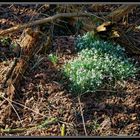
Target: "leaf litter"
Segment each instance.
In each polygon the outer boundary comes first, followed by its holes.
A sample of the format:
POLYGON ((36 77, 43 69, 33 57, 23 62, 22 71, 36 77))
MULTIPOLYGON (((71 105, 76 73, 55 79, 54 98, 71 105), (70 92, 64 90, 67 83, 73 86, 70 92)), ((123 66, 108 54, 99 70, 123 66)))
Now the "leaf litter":
MULTIPOLYGON (((128 81, 125 85, 125 91, 114 93, 101 91, 96 94, 86 94, 81 97, 81 104, 78 103, 78 99, 73 97, 69 92, 67 88, 67 81, 62 85, 63 76, 60 72, 61 66, 67 61, 75 57, 74 42, 75 36, 56 36, 53 42, 52 53, 56 53, 58 57, 58 61, 55 67, 49 60, 46 54, 40 54, 37 56, 39 60, 37 64, 32 59, 28 70, 24 76, 24 79, 21 83, 21 90, 17 97, 11 102, 16 111, 12 110, 12 115, 8 117, 8 108, 6 99, 1 98, 0 103, 0 135, 3 136, 9 135, 10 136, 19 136, 23 135, 28 136, 54 136, 66 135, 70 136, 85 135, 80 109, 82 109, 83 114, 85 121, 85 126, 87 131, 87 135, 94 136, 108 136, 129 135, 138 136, 140 131, 140 116, 139 112, 140 108, 140 85, 139 81, 128 81), (7 119, 3 121, 3 116, 7 115, 7 119), (2 112, 6 107, 7 112, 2 112), (17 113, 19 117, 18 120, 17 113)), ((37 7, 39 7, 41 12, 41 5, 2 5, 0 11, 6 10, 0 17, 1 29, 3 29, 12 26, 17 23, 21 23, 26 22, 30 20, 32 16, 36 19, 41 18, 41 14, 38 14, 37 7)), ((9 61, 5 60, 5 63, 0 61, 0 82, 3 80, 5 72, 9 66, 12 60, 12 56, 9 61)), ((10 36, 14 39, 15 34, 10 36)), ((42 8, 43 13, 46 10, 42 8)))

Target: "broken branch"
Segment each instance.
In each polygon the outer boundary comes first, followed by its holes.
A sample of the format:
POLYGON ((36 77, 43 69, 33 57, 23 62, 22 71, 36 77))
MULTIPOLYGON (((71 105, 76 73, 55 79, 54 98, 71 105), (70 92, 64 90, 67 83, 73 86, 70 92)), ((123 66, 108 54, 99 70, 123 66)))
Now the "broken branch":
POLYGON ((112 12, 107 16, 106 15, 106 19, 113 20, 111 21, 117 22, 124 16, 131 12, 133 9, 137 7, 137 5, 133 4, 131 5, 124 5, 120 6, 117 10, 115 10, 112 12))
POLYGON ((98 15, 87 13, 59 13, 61 14, 57 14, 53 16, 50 16, 50 17, 39 20, 34 21, 27 23, 20 25, 22 24, 12 27, 11 28, 0 31, 0 36, 2 36, 6 35, 10 33, 12 33, 25 28, 37 25, 51 22, 51 23, 55 21, 56 19, 63 18, 78 17, 83 17, 81 16, 88 17, 95 16, 97 18, 101 18, 99 19, 103 20, 103 18, 96 16, 98 15))

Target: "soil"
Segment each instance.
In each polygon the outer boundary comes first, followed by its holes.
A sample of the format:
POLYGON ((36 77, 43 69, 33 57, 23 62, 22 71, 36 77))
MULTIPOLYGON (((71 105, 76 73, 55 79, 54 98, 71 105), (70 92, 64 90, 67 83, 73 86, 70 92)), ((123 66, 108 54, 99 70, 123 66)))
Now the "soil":
MULTIPOLYGON (((65 125, 65 136, 82 136, 86 135, 91 136, 140 136, 140 126, 140 88, 139 73, 136 80, 129 79, 124 85, 124 89, 113 92, 109 91, 102 91, 94 93, 90 93, 82 95, 79 103, 78 97, 69 91, 68 86, 68 82, 62 74, 61 69, 66 61, 75 57, 76 55, 74 47, 75 38, 74 30, 67 25, 71 32, 66 32, 66 29, 56 27, 55 30, 52 48, 45 54, 39 54, 34 56, 34 57, 30 62, 29 67, 25 74, 21 84, 20 90, 16 96, 12 104, 14 108, 9 118, 7 114, 3 114, 3 109, 7 107, 3 105, 5 100, 0 100, 0 136, 60 136, 62 132, 61 128, 65 125), (48 56, 51 53, 57 54, 58 60, 55 65, 49 61, 48 56), (43 125, 44 121, 48 121, 52 119, 56 119, 55 122, 48 123, 45 127, 37 128, 38 125, 43 125), (3 116, 7 116, 6 120, 3 120, 3 116), (84 123, 82 119, 82 114, 84 118, 84 123), (84 129, 84 124, 86 128, 86 133, 84 129)), ((47 14, 51 15, 56 10, 50 9, 48 5, 42 5, 38 4, 34 5, 11 5, 0 5, 0 26, 2 30, 13 26, 17 24, 25 23, 29 21, 43 18, 48 16, 47 14)), ((0 66, 0 84, 3 78, 13 59, 14 55, 9 46, 6 46, 0 43, 0 54, 2 51, 0 66)), ((134 12, 130 14, 130 23, 135 23, 139 18, 139 6, 134 12)), ((117 7, 116 5, 106 5, 98 12, 109 12, 117 7)), ((8 35, 12 41, 16 39, 20 36, 21 32, 8 35)), ((133 58, 137 60, 137 56, 133 58)))

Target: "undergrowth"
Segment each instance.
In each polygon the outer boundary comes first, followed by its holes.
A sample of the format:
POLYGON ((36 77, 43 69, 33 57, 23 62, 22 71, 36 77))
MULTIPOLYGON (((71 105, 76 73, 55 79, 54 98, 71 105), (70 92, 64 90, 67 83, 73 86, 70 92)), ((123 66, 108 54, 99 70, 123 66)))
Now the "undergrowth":
POLYGON ((52 54, 49 54, 48 58, 55 66, 57 64, 58 60, 58 56, 54 54, 50 53, 52 54))
POLYGON ((76 58, 70 60, 64 65, 63 70, 64 73, 66 77, 68 77, 70 82, 69 87, 72 92, 78 94, 82 94, 89 91, 94 91, 98 90, 102 88, 107 88, 107 87, 111 88, 115 87, 115 84, 119 82, 120 83, 126 80, 131 77, 131 78, 135 78, 135 74, 137 73, 137 69, 131 60, 126 56, 125 51, 121 46, 113 43, 101 40, 97 38, 88 32, 87 34, 81 37, 80 36, 77 38, 75 46, 78 53, 76 58))

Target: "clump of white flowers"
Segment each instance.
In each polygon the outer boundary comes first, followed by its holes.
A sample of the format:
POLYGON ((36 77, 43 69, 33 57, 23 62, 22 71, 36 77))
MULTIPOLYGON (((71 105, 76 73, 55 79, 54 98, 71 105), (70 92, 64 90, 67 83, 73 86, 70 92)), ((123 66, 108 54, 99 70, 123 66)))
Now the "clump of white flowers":
POLYGON ((99 89, 105 85, 106 84, 112 84, 109 86, 113 86, 118 80, 120 82, 125 80, 130 77, 135 77, 137 70, 135 66, 131 61, 131 60, 127 58, 124 52, 123 48, 122 48, 118 45, 112 44, 108 42, 106 42, 102 40, 96 39, 93 37, 88 33, 82 37, 78 37, 78 38, 76 42, 76 49, 78 50, 78 54, 77 57, 72 60, 69 60, 64 66, 64 73, 69 79, 71 83, 70 84, 70 88, 73 92, 81 94, 88 91, 94 91, 99 89))

